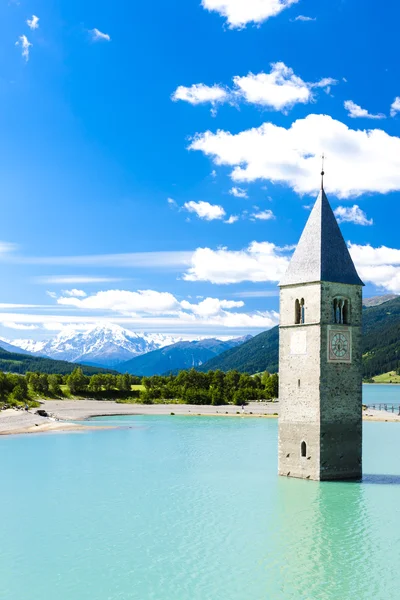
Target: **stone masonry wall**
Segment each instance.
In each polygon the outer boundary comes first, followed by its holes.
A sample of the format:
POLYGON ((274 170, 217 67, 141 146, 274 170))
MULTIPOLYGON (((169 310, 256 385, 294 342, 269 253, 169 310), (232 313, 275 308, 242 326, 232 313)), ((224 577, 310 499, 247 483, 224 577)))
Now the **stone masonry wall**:
POLYGON ((280 408, 279 431, 279 474, 289 476, 315 479, 319 479, 320 465, 320 413, 319 390, 320 356, 320 315, 321 287, 319 283, 282 288, 280 308, 280 408), (304 297, 305 309, 305 324, 295 325, 295 301, 304 297), (305 457, 301 457, 301 445, 304 440, 308 449, 305 457))
POLYGON ((280 358, 280 399, 279 440, 279 474, 312 479, 336 479, 357 478, 361 473, 362 422, 361 335, 362 301, 362 287, 342 284, 323 283, 286 287, 281 289, 280 358), (328 363, 328 330, 333 324, 333 300, 335 296, 346 297, 350 302, 350 325, 334 325, 335 329, 346 328, 352 332, 352 363, 328 363), (295 301, 303 297, 305 302, 305 325, 295 325, 295 301), (301 457, 301 444, 304 440, 307 445, 307 457, 301 457))
POLYGON ((342 479, 361 477, 362 469, 362 335, 361 327, 362 315, 362 287, 330 283, 323 283, 321 288, 322 306, 321 323, 322 321, 321 336, 321 380, 320 384, 321 396, 321 478, 326 479, 338 478, 342 479), (335 330, 347 330, 351 332, 352 340, 352 360, 351 364, 341 363, 337 364, 328 362, 328 331, 333 317, 332 300, 336 296, 347 298, 350 302, 349 325, 334 325, 335 330))

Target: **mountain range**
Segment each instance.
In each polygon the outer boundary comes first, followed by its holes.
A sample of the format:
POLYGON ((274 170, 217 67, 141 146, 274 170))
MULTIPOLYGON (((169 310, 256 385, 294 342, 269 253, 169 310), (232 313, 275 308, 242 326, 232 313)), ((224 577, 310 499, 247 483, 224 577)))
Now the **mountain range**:
MULTIPOLYGON (((64 331, 51 340, 38 342, 31 340, 0 340, 0 349, 19 355, 19 360, 23 360, 23 355, 48 358, 102 368, 113 368, 121 372, 128 372, 138 375, 164 374, 194 367, 202 371, 220 369, 224 371, 236 369, 242 372, 254 373, 266 370, 275 373, 278 369, 279 328, 276 327, 253 337, 249 336, 227 340, 211 338, 184 341, 182 337, 153 333, 136 333, 112 324, 100 324, 84 332, 64 331)), ((363 321, 363 362, 364 376, 369 377, 397 369, 400 365, 400 296, 387 295, 364 300, 363 321)), ((1 364, 0 369, 7 370, 1 364)), ((11 356, 4 357, 11 361, 11 356)))
POLYGON ((11 345, 9 340, 0 340, 0 346, 7 350, 27 353, 31 355, 51 358, 70 362, 110 368, 114 368, 122 363, 135 357, 181 341, 183 337, 154 333, 136 333, 110 323, 94 325, 88 330, 81 332, 71 329, 65 330, 52 339, 44 341, 37 341, 26 339, 13 340, 11 345))
MULTIPOLYGON (((400 368, 400 296, 389 299, 385 296, 376 301, 372 300, 369 306, 363 308, 363 376, 368 378, 400 368)), ((254 337, 243 344, 219 355, 201 366, 199 370, 206 371, 219 369, 225 371, 234 369, 252 374, 264 371, 277 372, 278 368, 279 340, 279 328, 275 327, 254 337)))
MULTIPOLYGON (((0 371, 13 373, 24 374, 29 371, 42 373, 66 375, 72 373, 77 366, 80 366, 85 375, 92 375, 98 373, 108 373, 117 374, 116 371, 83 365, 77 365, 69 362, 56 360, 42 357, 34 356, 24 353, 18 349, 18 352, 11 352, 0 347, 0 371)), ((0 342, 1 346, 4 343, 0 342)))
POLYGON ((184 369, 197 368, 211 359, 231 349, 241 345, 253 336, 246 336, 239 338, 223 341, 214 338, 195 341, 186 341, 177 343, 142 355, 120 365, 120 369, 136 375, 145 376, 169 373, 174 373, 184 369))
POLYGON ((279 334, 279 328, 277 326, 269 330, 261 333, 248 340, 244 343, 225 352, 213 358, 201 366, 198 370, 206 372, 210 370, 221 370, 225 372, 231 370, 235 370, 252 374, 267 370, 268 372, 273 373, 278 372, 279 334))
POLYGON ((136 333, 111 323, 102 323, 82 332, 71 329, 65 330, 50 340, 38 341, 27 339, 8 340, 0 339, 0 347, 10 352, 65 361, 103 368, 112 368, 122 372, 144 375, 174 371, 192 367, 198 367, 211 358, 249 339, 252 336, 224 341, 213 338, 188 341, 179 336, 156 333, 136 333))
POLYGON ((12 344, 1 338, 0 339, 0 348, 10 353, 15 353, 27 355, 31 355, 32 354, 28 351, 16 345, 12 344))

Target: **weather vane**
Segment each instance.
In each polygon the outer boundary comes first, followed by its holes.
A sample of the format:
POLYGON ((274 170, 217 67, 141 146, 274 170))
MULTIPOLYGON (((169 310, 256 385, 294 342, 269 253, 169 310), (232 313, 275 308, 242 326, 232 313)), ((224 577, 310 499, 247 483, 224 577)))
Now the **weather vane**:
POLYGON ((324 174, 325 176, 324 166, 326 157, 324 153, 323 152, 321 159, 322 157, 322 162, 321 179, 321 190, 325 189, 324 188, 324 174))

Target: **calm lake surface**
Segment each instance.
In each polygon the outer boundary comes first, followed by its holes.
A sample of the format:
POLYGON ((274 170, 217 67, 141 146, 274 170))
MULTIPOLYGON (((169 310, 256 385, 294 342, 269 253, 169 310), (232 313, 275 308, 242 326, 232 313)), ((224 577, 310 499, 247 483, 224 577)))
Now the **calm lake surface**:
POLYGON ((400 405, 400 384, 365 384, 363 387, 363 402, 368 405, 375 404, 389 404, 400 405))
POLYGON ((0 439, 1 471, 0 515, 0 599, 13 600, 323 600, 388 600, 400 598, 400 423, 365 423, 364 466, 365 477, 362 483, 321 483, 277 478, 277 420, 212 417, 143 416, 110 418, 98 422, 126 426, 121 429, 62 434, 8 437, 0 439))

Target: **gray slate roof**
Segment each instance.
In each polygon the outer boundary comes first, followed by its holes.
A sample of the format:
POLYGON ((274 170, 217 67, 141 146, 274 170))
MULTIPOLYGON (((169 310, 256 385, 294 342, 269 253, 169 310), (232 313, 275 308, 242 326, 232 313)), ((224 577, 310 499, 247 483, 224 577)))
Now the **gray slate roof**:
POLYGON ((281 286, 324 281, 356 285, 364 285, 358 275, 337 222, 325 193, 322 188, 314 206, 293 256, 286 273, 280 283, 281 286))

